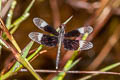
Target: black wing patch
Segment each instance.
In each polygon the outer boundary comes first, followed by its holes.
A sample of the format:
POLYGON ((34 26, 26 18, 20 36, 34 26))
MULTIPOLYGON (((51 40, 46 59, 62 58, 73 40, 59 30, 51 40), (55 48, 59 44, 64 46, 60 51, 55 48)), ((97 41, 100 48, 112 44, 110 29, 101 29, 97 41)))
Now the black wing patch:
POLYGON ((76 37, 80 36, 80 32, 77 30, 73 30, 63 35, 66 37, 76 37))
POLYGON ((82 40, 74 40, 68 39, 64 39, 63 44, 64 42, 64 48, 68 50, 78 50, 76 49, 80 48, 80 50, 87 50, 92 48, 93 46, 94 45, 90 42, 89 42, 82 40))
POLYGON ((57 36, 60 34, 54 29, 54 28, 49 25, 47 25, 49 24, 42 19, 40 18, 34 18, 33 21, 36 26, 40 29, 47 32, 51 33, 57 36))
POLYGON ((60 34, 52 27, 48 25, 45 27, 44 28, 45 31, 53 34, 57 36, 60 34))
POLYGON ((64 35, 66 37, 77 37, 81 35, 79 34, 83 34, 87 32, 90 34, 93 30, 94 29, 90 26, 86 27, 81 27, 75 30, 73 30, 69 32, 64 35))
POLYGON ((64 48, 68 50, 77 50, 79 47, 79 40, 73 40, 69 39, 65 39, 63 40, 64 46, 64 48))
POLYGON ((56 46, 58 42, 58 37, 46 35, 45 35, 42 37, 41 44, 48 46, 56 46))
POLYGON ((45 35, 41 33, 37 32, 31 32, 29 35, 30 38, 34 41, 40 44, 48 46, 56 46, 58 42, 58 38, 54 36, 45 35))

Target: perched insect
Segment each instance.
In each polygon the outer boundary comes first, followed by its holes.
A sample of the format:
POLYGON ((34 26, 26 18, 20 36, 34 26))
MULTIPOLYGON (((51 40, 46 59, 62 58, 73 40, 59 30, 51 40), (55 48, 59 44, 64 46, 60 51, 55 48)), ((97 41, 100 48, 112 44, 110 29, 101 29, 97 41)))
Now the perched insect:
POLYGON ((59 59, 60 55, 61 45, 64 44, 64 48, 68 50, 78 50, 76 49, 80 48, 80 50, 87 50, 93 47, 93 44, 90 42, 89 42, 82 40, 72 40, 65 37, 77 37, 81 35, 82 34, 88 33, 89 35, 93 30, 93 28, 91 26, 78 28, 78 29, 70 31, 71 32, 65 33, 65 32, 64 28, 66 23, 73 17, 70 17, 66 22, 61 25, 58 32, 46 22, 42 19, 40 18, 34 18, 33 21, 36 26, 40 29, 44 31, 48 32, 54 35, 54 36, 44 34, 37 32, 31 32, 29 35, 30 39, 31 39, 36 42, 40 44, 52 47, 57 46, 58 43, 58 50, 56 60, 56 69, 58 69, 59 59))

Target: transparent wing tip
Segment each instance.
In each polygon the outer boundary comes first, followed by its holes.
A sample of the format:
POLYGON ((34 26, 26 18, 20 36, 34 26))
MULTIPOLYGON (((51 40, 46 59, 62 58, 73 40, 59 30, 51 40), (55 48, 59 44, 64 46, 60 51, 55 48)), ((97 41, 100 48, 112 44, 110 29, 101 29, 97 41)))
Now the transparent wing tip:
POLYGON ((90 35, 91 32, 93 32, 93 28, 90 26, 89 25, 86 29, 86 33, 87 31, 90 35))
POLYGON ((30 34, 28 35, 30 39, 32 39, 34 41, 40 41, 43 35, 44 34, 42 34, 38 32, 30 32, 32 33, 28 33, 30 34))
POLYGON ((88 27, 82 27, 78 28, 78 31, 83 34, 87 32, 89 35, 93 30, 94 29, 90 26, 86 26, 88 27))
POLYGON ((42 19, 40 18, 35 17, 37 18, 33 18, 33 22, 37 27, 41 29, 48 25, 49 24, 42 19))
POLYGON ((30 32, 32 33, 28 33, 30 34, 28 35, 30 39, 33 35, 33 32, 30 32))
POLYGON ((33 23, 37 26, 39 26, 41 23, 41 19, 36 17, 37 18, 33 18, 33 23))
POLYGON ((79 49, 83 50, 87 50, 93 48, 93 44, 90 42, 86 42, 85 40, 84 45, 79 49))
POLYGON ((34 40, 35 34, 37 32, 30 32, 32 33, 28 33, 30 34, 28 35, 30 39, 34 40))
POLYGON ((35 17, 34 19, 33 17, 33 22, 35 23, 41 20, 40 19, 40 18, 35 17))

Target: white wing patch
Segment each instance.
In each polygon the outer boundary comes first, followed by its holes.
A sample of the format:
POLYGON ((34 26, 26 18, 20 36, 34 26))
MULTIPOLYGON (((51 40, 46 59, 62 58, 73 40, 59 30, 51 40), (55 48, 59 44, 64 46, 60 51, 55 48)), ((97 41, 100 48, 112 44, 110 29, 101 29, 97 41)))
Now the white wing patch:
POLYGON ((44 27, 48 25, 47 23, 43 21, 41 24, 41 27, 44 27))
POLYGON ((33 21, 35 25, 39 28, 43 28, 49 24, 42 19, 40 18, 34 18, 33 21))
POLYGON ((89 25, 86 29, 86 33, 87 31, 90 35, 91 32, 93 32, 93 28, 90 26, 89 25))
POLYGON ((90 26, 86 27, 84 27, 78 28, 78 31, 83 34, 86 32, 88 32, 89 35, 93 30, 94 29, 90 26))
POLYGON ((31 37, 29 38, 36 42, 40 44, 41 44, 41 40, 43 36, 44 35, 38 32, 32 32, 27 36, 31 37))
POLYGON ((85 33, 85 28, 83 26, 82 28, 78 28, 78 31, 83 34, 85 33))
POLYGON ((92 48, 93 46, 94 45, 90 42, 84 41, 85 40, 80 40, 79 42, 79 46, 81 50, 87 50, 92 48))
POLYGON ((79 42, 79 46, 81 49, 84 45, 86 41, 82 40, 80 40, 79 42))

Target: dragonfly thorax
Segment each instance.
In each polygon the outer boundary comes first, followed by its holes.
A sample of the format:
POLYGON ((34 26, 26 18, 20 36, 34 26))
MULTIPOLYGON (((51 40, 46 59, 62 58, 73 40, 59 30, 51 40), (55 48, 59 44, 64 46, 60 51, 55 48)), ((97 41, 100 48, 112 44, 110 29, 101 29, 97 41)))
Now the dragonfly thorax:
POLYGON ((62 43, 64 39, 65 30, 64 29, 64 25, 61 25, 60 27, 58 39, 60 42, 60 39, 62 43))

